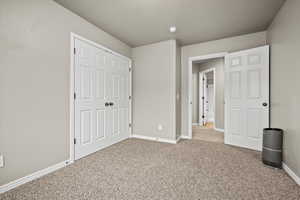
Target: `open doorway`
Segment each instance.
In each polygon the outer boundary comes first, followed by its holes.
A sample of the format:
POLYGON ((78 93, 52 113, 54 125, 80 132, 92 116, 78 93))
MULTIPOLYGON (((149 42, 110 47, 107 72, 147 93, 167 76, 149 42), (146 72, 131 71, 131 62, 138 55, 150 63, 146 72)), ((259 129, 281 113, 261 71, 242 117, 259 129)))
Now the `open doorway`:
POLYGON ((207 141, 214 142, 224 143, 224 88, 225 76, 224 72, 225 62, 225 58, 226 53, 215 55, 213 55, 210 57, 196 57, 190 62, 191 72, 191 84, 192 88, 191 95, 191 117, 191 138, 196 139, 207 141))
MULTIPOLYGON (((262 151, 263 128, 269 127, 269 112, 270 108, 269 104, 269 46, 260 47, 229 53, 223 53, 211 54, 203 56, 189 57, 188 78, 188 98, 189 104, 187 104, 188 112, 188 134, 187 139, 195 139, 196 133, 195 126, 193 132, 193 112, 194 104, 193 85, 193 65, 197 65, 200 63, 209 63, 213 60, 217 59, 221 59, 223 63, 223 67, 216 67, 215 83, 216 87, 215 97, 214 128, 208 130, 209 133, 205 134, 206 128, 199 131, 204 134, 204 139, 211 139, 212 132, 217 133, 224 132, 224 143, 231 145, 255 150, 262 151), (222 73, 218 73, 218 69, 222 69, 222 73)), ((204 128, 198 125, 196 128, 204 128)))

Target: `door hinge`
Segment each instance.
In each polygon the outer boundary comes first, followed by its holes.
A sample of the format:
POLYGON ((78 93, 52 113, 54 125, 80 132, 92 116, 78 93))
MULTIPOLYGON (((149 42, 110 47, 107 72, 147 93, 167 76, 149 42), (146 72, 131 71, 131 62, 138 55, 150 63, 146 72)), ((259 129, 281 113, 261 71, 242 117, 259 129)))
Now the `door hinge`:
POLYGON ((76 48, 74 48, 74 54, 76 54, 76 48))
POLYGON ((133 99, 131 98, 133 97, 129 96, 129 100, 133 99))
POLYGON ((74 93, 74 101, 76 98, 76 93, 74 93))
POLYGON ((133 124, 129 123, 129 127, 132 127, 132 125, 133 124))
POLYGON ((129 72, 131 72, 131 70, 133 69, 129 68, 129 72))
POLYGON ((204 100, 205 99, 203 95, 202 99, 204 100))
POLYGON ((76 144, 77 140, 76 142, 76 138, 74 138, 74 144, 76 144))

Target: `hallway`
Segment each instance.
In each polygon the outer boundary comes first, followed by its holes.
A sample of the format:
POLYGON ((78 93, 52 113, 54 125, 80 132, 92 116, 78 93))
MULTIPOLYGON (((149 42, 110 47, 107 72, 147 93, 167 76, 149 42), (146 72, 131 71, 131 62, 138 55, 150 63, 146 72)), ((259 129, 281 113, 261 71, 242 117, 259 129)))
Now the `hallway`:
POLYGON ((192 129, 193 135, 193 139, 205 141, 211 142, 224 143, 224 133, 214 130, 210 125, 206 127, 202 126, 196 126, 194 124, 192 129))

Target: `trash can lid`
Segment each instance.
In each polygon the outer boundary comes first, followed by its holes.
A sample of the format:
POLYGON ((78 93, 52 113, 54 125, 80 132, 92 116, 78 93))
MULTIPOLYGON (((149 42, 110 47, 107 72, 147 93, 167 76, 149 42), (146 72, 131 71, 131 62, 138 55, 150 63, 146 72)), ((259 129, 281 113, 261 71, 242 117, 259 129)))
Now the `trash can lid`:
POLYGON ((283 130, 279 128, 264 128, 264 131, 278 131, 283 132, 283 130))

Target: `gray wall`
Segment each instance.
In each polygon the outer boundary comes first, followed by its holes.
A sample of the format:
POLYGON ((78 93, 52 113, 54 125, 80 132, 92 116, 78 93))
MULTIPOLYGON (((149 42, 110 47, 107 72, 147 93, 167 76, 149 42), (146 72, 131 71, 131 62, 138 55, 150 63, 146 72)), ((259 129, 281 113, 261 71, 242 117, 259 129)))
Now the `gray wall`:
POLYGON ((125 44, 57 4, 50 0, 0 0, 0 7, 0 96, 0 151, 5 157, 5 167, 0 169, 0 185, 16 179, 65 160, 69 158, 69 103, 70 35, 71 31, 110 48, 127 56, 131 56, 131 48, 125 44))
POLYGON ((188 136, 188 105, 189 101, 188 96, 188 61, 189 57, 199 56, 204 55, 215 53, 224 52, 231 52, 262 46, 266 44, 266 31, 257 33, 239 36, 237 37, 227 38, 219 40, 196 44, 194 45, 183 46, 181 50, 182 54, 181 53, 182 73, 182 131, 182 135, 188 136))
POLYGON ((176 85, 176 138, 179 138, 181 135, 181 103, 182 105, 181 98, 181 48, 178 42, 176 42, 176 81, 175 79, 176 85))
POLYGON ((176 41, 172 40, 162 42, 144 46, 133 48, 132 55, 134 61, 133 74, 133 134, 145 136, 175 140, 176 136, 176 105, 175 101, 176 91, 176 41), (158 127, 159 123, 163 126, 163 130, 159 132, 158 127))
MULTIPOLYGON (((197 64, 198 63, 193 64, 193 76, 195 73, 196 79, 196 83, 197 83, 195 92, 196 100, 195 104, 199 105, 199 72, 201 72, 208 69, 215 68, 216 70, 216 76, 215 74, 216 80, 213 81, 216 85, 216 94, 215 99, 216 97, 215 106, 216 106, 215 111, 215 127, 219 129, 224 129, 224 59, 222 58, 218 58, 220 59, 216 59, 206 62, 207 63, 197 64)), ((199 108, 197 105, 197 109, 193 111, 193 120, 195 114, 198 117, 196 118, 199 122, 199 108)), ((193 104, 194 106, 194 101, 193 104)), ((194 119, 193 122, 194 124, 194 119)))
POLYGON ((285 130, 284 141, 284 162, 300 177, 300 125, 299 121, 300 105, 300 88, 299 90, 300 81, 299 77, 300 71, 300 61, 299 57, 300 47, 300 28, 299 24, 300 14, 300 0, 288 0, 284 5, 268 30, 268 42, 271 46, 271 126, 283 128, 285 130))
POLYGON ((193 87, 192 92, 193 90, 192 107, 192 123, 197 124, 199 123, 199 73, 200 71, 199 64, 193 63, 192 72, 192 79, 193 87))

